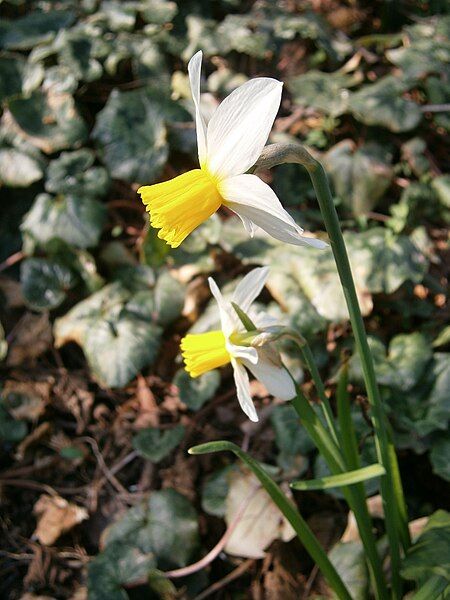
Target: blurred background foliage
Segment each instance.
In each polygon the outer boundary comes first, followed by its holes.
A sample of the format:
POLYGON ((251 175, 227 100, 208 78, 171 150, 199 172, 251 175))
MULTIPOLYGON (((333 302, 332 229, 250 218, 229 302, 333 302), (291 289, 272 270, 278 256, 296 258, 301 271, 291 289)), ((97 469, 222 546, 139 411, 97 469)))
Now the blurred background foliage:
MULTIPOLYGON (((186 63, 199 48, 204 52, 203 103, 207 111, 247 78, 264 74, 284 81, 283 102, 270 140, 306 143, 324 164, 331 180, 374 353, 378 380, 390 413, 412 518, 446 507, 445 482, 450 481, 449 401, 450 367, 447 292, 449 264, 450 167, 450 17, 446 0, 363 1, 329 0, 183 0, 9 0, 0 3, 0 320, 1 393, 0 400, 4 516, 2 595, 19 599, 26 592, 47 593, 56 598, 85 598, 112 600, 140 596, 138 584, 148 578, 155 597, 174 597, 175 589, 159 572, 188 565, 220 537, 230 489, 241 490, 242 482, 228 458, 188 458, 185 451, 191 444, 225 437, 246 445, 261 460, 272 465, 280 480, 323 475, 326 471, 288 406, 271 402, 262 386, 253 384, 262 426, 249 428, 238 408, 229 371, 213 372, 192 381, 182 369, 177 344, 186 330, 203 331, 218 323, 205 280, 211 273, 230 290, 251 265, 272 266, 263 302, 271 312, 308 338, 332 396, 342 358, 353 352, 345 304, 331 252, 284 246, 260 233, 250 240, 238 219, 224 210, 197 229, 179 249, 173 251, 151 231, 136 191, 139 185, 165 180, 197 165, 196 141, 186 63), (49 542, 38 526, 55 504, 38 507, 37 497, 50 491, 70 501, 64 513, 68 521, 49 542), (90 564, 86 585, 87 557, 98 555, 90 564)), ((294 569, 277 545, 261 564, 253 559, 241 579, 220 592, 231 598, 251 584, 273 598, 297 598, 312 568, 303 552, 294 569)), ((261 175, 273 186, 283 203, 305 228, 325 236, 309 179, 299 166, 284 165, 261 175)), ((302 508, 320 531, 334 514, 329 544, 339 538, 340 493, 331 491, 298 493, 302 508)), ((428 551, 450 523, 441 510, 424 534, 423 555, 407 557, 404 573, 407 579, 427 578, 439 568, 439 553, 428 551)), ((367 465, 374 460, 373 434, 368 423, 359 361, 350 357, 350 378, 354 413, 367 465)), ((367 576, 358 544, 333 549, 356 598, 366 598, 367 576)), ((219 564, 176 582, 189 599, 235 569, 236 559, 224 555, 219 564)), ((283 352, 313 401, 316 393, 288 344, 283 352)), ((377 492, 376 480, 366 487, 369 495, 377 492)))

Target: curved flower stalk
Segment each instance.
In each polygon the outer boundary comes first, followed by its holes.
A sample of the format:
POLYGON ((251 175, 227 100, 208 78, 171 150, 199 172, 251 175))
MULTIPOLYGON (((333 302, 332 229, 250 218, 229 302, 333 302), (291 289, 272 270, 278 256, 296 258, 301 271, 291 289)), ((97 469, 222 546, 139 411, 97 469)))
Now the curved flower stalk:
POLYGON ((279 328, 275 326, 274 319, 267 314, 251 311, 251 305, 263 288, 268 275, 268 267, 254 269, 243 278, 236 288, 230 302, 225 300, 214 280, 209 278, 210 289, 218 305, 221 323, 221 330, 198 334, 189 334, 182 339, 181 348, 187 371, 194 378, 206 372, 229 363, 232 364, 239 402, 243 411, 253 421, 259 421, 250 393, 248 370, 265 385, 269 393, 283 400, 290 400, 297 394, 291 377, 282 364, 278 353, 270 340, 280 335, 279 328), (252 331, 247 331, 238 317, 233 305, 237 305, 244 314, 250 310, 251 317, 256 329, 252 331), (275 332, 272 336, 271 330, 275 332))
POLYGON ((194 104, 200 169, 191 170, 166 182, 140 187, 138 191, 150 215, 150 224, 159 230, 158 236, 175 248, 198 226, 218 210, 221 205, 225 205, 239 216, 249 234, 253 237, 256 227, 260 227, 276 239, 296 245, 309 245, 323 249, 327 244, 320 240, 302 236, 303 230, 284 209, 273 190, 255 175, 245 173, 256 163, 267 140, 281 101, 282 83, 276 79, 263 77, 250 80, 236 89, 220 104, 208 122, 200 107, 200 86, 202 55, 201 50, 193 56, 188 65, 189 77, 194 104))

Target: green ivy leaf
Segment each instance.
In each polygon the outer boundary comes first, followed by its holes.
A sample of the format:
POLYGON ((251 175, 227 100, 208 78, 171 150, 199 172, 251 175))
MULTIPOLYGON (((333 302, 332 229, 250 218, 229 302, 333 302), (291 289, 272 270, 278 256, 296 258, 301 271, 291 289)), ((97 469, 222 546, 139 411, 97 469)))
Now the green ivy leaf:
POLYGON ((27 187, 36 181, 41 180, 43 173, 41 166, 38 161, 24 152, 11 148, 0 148, 0 185, 4 185, 12 187, 27 187))
POLYGON ((58 30, 68 28, 75 20, 75 12, 71 11, 57 10, 50 10, 46 12, 36 10, 32 10, 23 17, 13 20, 2 19, 0 23, 0 48, 4 48, 18 50, 28 50, 41 43, 51 42, 58 30))
POLYGON ((120 543, 127 543, 138 549, 145 554, 152 553, 156 558, 158 568, 164 569, 182 567, 189 564, 198 548, 199 542, 198 524, 196 511, 184 496, 172 489, 166 489, 152 492, 148 501, 131 509, 116 523, 105 532, 106 550, 111 544, 120 543))
POLYGON ((171 429, 162 431, 156 428, 147 428, 142 430, 134 436, 132 443, 134 448, 140 455, 154 463, 158 463, 171 453, 171 451, 179 445, 185 434, 185 429, 183 425, 178 425, 171 429))
POLYGON ((159 275, 154 289, 155 301, 155 309, 158 316, 158 322, 164 326, 174 321, 181 313, 184 305, 185 297, 185 286, 172 276, 166 271, 159 275))
POLYGON ((71 147, 84 141, 87 135, 86 125, 76 110, 74 100, 68 93, 59 93, 49 90, 46 95, 41 91, 35 91, 27 98, 17 98, 10 101, 8 106, 10 110, 7 114, 9 128, 17 134, 20 138, 30 142, 48 155, 62 149, 71 147))
POLYGON ((50 162, 48 169, 46 174, 47 178, 45 186, 47 191, 59 194, 81 195, 93 197, 105 195, 109 188, 110 180, 107 171, 102 167, 97 167, 93 166, 95 159, 95 154, 86 147, 77 151, 71 152, 62 152, 58 158, 50 162))
POLYGON ((0 401, 0 441, 12 443, 18 443, 27 435, 28 429, 26 423, 15 419, 11 417, 7 410, 3 407, 0 401))
POLYGON ((150 553, 144 553, 137 548, 133 544, 122 541, 109 544, 107 548, 91 561, 88 567, 88 575, 87 580, 89 600, 128 600, 128 593, 122 588, 122 584, 145 578, 154 567, 156 563, 154 556, 150 553))
POLYGON ((277 458, 277 464, 283 469, 288 472, 295 472, 296 476, 301 476, 308 469, 308 456, 314 448, 314 444, 304 428, 299 426, 299 421, 298 416, 292 406, 285 404, 286 405, 275 406, 271 415, 271 421, 275 434, 275 441, 279 451, 277 458))
POLYGON ((68 68, 76 79, 81 81, 90 82, 97 80, 102 76, 103 70, 100 62, 93 57, 94 45, 95 42, 91 35, 81 29, 64 30, 59 33, 54 42, 53 46, 58 55, 58 60, 59 64, 68 68))
MULTIPOLYGON (((101 384, 110 387, 123 387, 132 379, 141 368, 152 363, 159 348, 161 329, 153 321, 153 316, 146 306, 142 306, 142 301, 136 302, 136 296, 119 283, 115 283, 106 286, 101 290, 78 304, 55 322, 55 343, 57 348, 70 341, 77 343, 82 347, 91 369, 101 384)), ((138 293, 142 296, 152 296, 151 290, 138 293)))
POLYGON ((94 247, 98 242, 107 216, 106 206, 98 201, 86 196, 61 196, 53 197, 48 194, 39 194, 36 199, 30 211, 26 214, 21 227, 22 231, 29 233, 34 239, 43 244, 55 238, 59 238, 70 244, 80 248, 94 247))
POLYGON ((406 579, 415 581, 422 584, 434 575, 442 576, 450 582, 450 556, 448 550, 450 546, 450 514, 443 510, 437 510, 429 519, 422 533, 414 544, 409 549, 406 556, 403 561, 401 572, 402 576, 406 579))
POLYGON ((35 310, 42 311, 56 308, 65 300, 67 291, 71 289, 75 284, 76 280, 72 271, 57 261, 53 261, 39 258, 30 258, 22 262, 20 278, 21 276, 22 291, 26 304, 31 308, 35 310))
POLYGON ((220 384, 220 373, 216 370, 210 371, 196 378, 192 378, 184 369, 177 370, 177 372, 172 382, 178 387, 180 400, 191 410, 195 411, 200 409, 207 401, 213 398, 220 384))
POLYGON ((228 494, 230 483, 231 474, 236 471, 236 465, 228 465, 214 472, 206 478, 202 488, 202 509, 208 514, 220 517, 224 517, 226 513, 226 499, 228 494))
POLYGON ((401 96, 408 88, 407 84, 400 79, 388 74, 374 83, 363 86, 360 90, 351 94, 349 101, 349 108, 358 120, 368 125, 379 125, 395 132, 409 131, 417 126, 421 120, 422 114, 419 106, 413 102, 405 99, 401 96))
POLYGON ((450 481, 450 431, 447 431, 446 433, 437 437, 437 439, 432 442, 432 446, 430 454, 430 460, 434 473, 446 481, 450 481))
POLYGON ((311 70, 304 74, 293 77, 288 80, 288 86, 293 95, 295 103, 308 107, 313 107, 318 109, 327 114, 336 117, 346 112, 350 95, 348 89, 352 84, 352 78, 347 75, 339 73, 326 73, 315 70, 311 70))
POLYGON ((340 142, 330 149, 323 157, 325 167, 330 174, 337 194, 348 208, 352 210, 354 215, 362 215, 373 209, 389 187, 393 178, 394 172, 391 165, 392 155, 385 147, 375 143, 368 143, 359 147, 351 140, 346 139, 340 142))
POLYGON ((0 53, 0 103, 22 92, 22 83, 25 61, 22 57, 8 53, 0 53))
POLYGON ((103 159, 111 174, 114 178, 151 184, 160 173, 167 159, 168 154, 167 135, 161 104, 148 90, 140 89, 122 93, 115 89, 111 94, 105 106, 98 115, 95 127, 92 133, 103 159))
POLYGON ((438 39, 428 38, 423 38, 415 41, 402 48, 387 50, 386 55, 389 60, 403 71, 405 77, 412 81, 426 77, 430 73, 440 74, 447 69, 450 73, 450 43, 444 38, 438 39))

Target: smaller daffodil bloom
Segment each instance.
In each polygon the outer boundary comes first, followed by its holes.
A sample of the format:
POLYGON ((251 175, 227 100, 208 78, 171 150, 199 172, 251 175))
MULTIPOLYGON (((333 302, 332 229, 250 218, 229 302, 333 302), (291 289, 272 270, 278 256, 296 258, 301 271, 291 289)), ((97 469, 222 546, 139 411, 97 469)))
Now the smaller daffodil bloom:
POLYGON ((166 182, 140 187, 138 191, 149 214, 151 225, 159 230, 158 236, 174 248, 178 247, 191 232, 216 212, 222 204, 240 216, 246 230, 252 236, 258 226, 278 240, 297 245, 310 245, 321 249, 327 245, 320 240, 302 236, 303 230, 284 209, 273 190, 256 175, 246 173, 257 161, 267 140, 281 101, 282 83, 276 79, 264 77, 251 79, 233 91, 217 108, 209 119, 202 113, 200 103, 200 87, 202 54, 200 50, 190 60, 188 70, 195 112, 198 153, 200 168, 186 172, 166 182))
POLYGON ((291 400, 295 395, 295 387, 290 375, 282 364, 280 357, 272 343, 263 343, 266 338, 270 340, 270 333, 265 333, 273 329, 279 330, 274 319, 265 313, 258 313, 251 309, 251 305, 263 288, 268 275, 268 267, 254 269, 243 278, 236 288, 229 302, 225 300, 214 280, 209 278, 210 289, 218 305, 220 316, 221 330, 186 335, 181 341, 181 348, 186 370, 193 377, 197 377, 211 370, 232 363, 238 399, 242 409, 252 421, 259 421, 251 396, 248 370, 263 383, 270 394, 284 400, 291 400), (238 316, 232 303, 238 306, 244 313, 249 314, 257 330, 247 331, 238 316))

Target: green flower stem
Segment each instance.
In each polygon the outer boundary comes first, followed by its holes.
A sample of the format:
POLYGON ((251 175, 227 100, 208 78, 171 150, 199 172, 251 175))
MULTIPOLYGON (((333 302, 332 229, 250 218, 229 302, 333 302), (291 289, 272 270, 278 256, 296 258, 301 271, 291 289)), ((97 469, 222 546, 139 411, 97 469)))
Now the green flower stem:
MULTIPOLYGON (((380 558, 377 550, 375 538, 372 529, 372 522, 368 511, 363 484, 359 484, 342 488, 345 499, 354 513, 361 539, 365 548, 373 589, 378 600, 385 600, 389 598, 380 558)), ((346 464, 337 446, 304 395, 300 387, 296 384, 297 395, 292 401, 293 406, 319 451, 323 456, 334 475, 344 473, 348 470, 346 464)))
POLYGON ((293 504, 286 496, 278 485, 268 474, 257 461, 233 443, 225 441, 221 442, 217 441, 200 445, 190 449, 189 454, 201 454, 226 450, 231 451, 249 467, 259 480, 274 502, 292 526, 303 545, 320 569, 340 600, 352 600, 350 593, 314 534, 293 504))
POLYGON ((374 428, 378 459, 387 472, 381 479, 381 493, 383 500, 387 533, 390 543, 393 598, 397 599, 401 597, 402 582, 400 576, 400 542, 405 551, 410 544, 406 506, 400 479, 397 459, 389 430, 389 426, 376 382, 375 370, 366 335, 357 297, 350 265, 337 214, 330 191, 326 174, 321 164, 310 155, 305 148, 294 144, 275 144, 266 147, 256 165, 255 170, 272 167, 277 164, 288 162, 302 164, 307 170, 311 178, 330 240, 351 320, 357 350, 361 361, 368 398, 371 406, 372 420, 374 428))
POLYGON ((311 375, 313 381, 320 400, 321 408, 322 408, 327 425, 333 437, 336 444, 338 444, 338 438, 335 426, 334 416, 332 410, 329 400, 325 392, 325 388, 316 365, 310 346, 304 341, 303 345, 299 345, 305 362, 311 375))
POLYGON ((400 573, 400 539, 407 540, 407 522, 402 522, 402 511, 399 507, 404 506, 403 494, 399 495, 399 487, 394 485, 394 479, 393 472, 398 470, 395 452, 392 442, 389 438, 387 421, 377 384, 374 366, 365 331, 364 324, 360 310, 348 257, 336 210, 331 195, 326 174, 321 164, 316 161, 313 167, 308 165, 307 169, 312 181, 330 240, 338 271, 341 281, 352 325, 356 345, 361 362, 369 401, 371 408, 378 459, 386 471, 386 475, 381 478, 381 490, 385 515, 386 527, 390 545, 393 597, 401 599, 402 587, 400 573))

